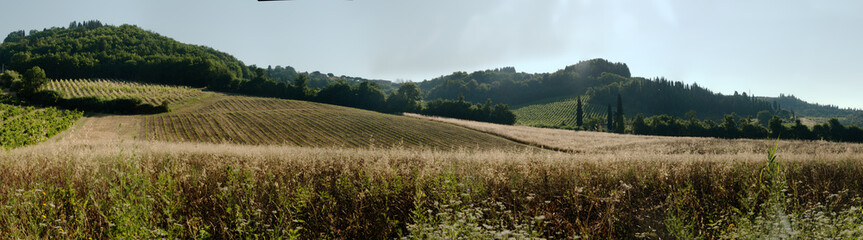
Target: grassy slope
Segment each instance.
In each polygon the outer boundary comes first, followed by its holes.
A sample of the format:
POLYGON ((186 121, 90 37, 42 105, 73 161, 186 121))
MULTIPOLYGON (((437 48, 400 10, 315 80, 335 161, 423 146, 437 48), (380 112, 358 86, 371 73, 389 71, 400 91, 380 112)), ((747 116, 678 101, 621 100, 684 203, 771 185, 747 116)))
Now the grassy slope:
POLYGON ((223 143, 258 144, 269 144, 314 147, 390 147, 394 146, 444 148, 511 148, 520 146, 505 139, 456 126, 401 116, 388 115, 375 112, 311 102, 215 94, 198 102, 178 106, 174 112, 144 117, 142 137, 152 140, 180 142, 185 141, 223 143))
POLYGON ((310 147, 424 147, 448 149, 459 148, 514 148, 523 146, 502 138, 455 126, 411 118, 324 104, 267 98, 233 96, 183 87, 101 80, 62 80, 50 82, 48 89, 57 91, 66 97, 84 97, 91 96, 108 99, 121 96, 140 99, 144 102, 159 104, 163 101, 170 103, 171 112, 152 116, 120 116, 100 115, 88 117, 79 128, 61 137, 66 141, 102 142, 120 139, 129 140, 136 138, 174 142, 197 142, 288 145, 310 147), (130 133, 129 129, 140 129, 130 133))

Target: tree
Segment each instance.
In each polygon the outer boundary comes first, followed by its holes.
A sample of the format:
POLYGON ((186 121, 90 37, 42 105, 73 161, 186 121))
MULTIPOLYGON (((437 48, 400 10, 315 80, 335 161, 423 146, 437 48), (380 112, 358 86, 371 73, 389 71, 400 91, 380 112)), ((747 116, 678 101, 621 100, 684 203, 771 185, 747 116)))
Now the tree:
POLYGON ((387 100, 388 107, 390 112, 398 113, 399 112, 419 112, 421 107, 420 108, 419 102, 422 98, 421 97, 421 91, 415 83, 411 82, 407 82, 400 85, 398 89, 391 94, 387 100))
POLYGON ((516 122, 516 117, 514 113, 510 111, 507 105, 502 103, 499 103, 491 110, 489 118, 490 122, 502 124, 512 125, 516 122))
POLYGON ((4 39, 4 43, 18 42, 23 39, 25 38, 25 34, 24 30, 20 30, 18 31, 14 31, 8 34, 6 38, 4 39))
POLYGON ((607 122, 606 127, 608 132, 612 131, 614 129, 613 114, 610 104, 608 105, 607 106, 607 122))
POLYGON ((735 121, 736 118, 734 114, 728 114, 724 116, 723 123, 722 123, 724 131, 724 137, 727 138, 738 138, 739 136, 739 130, 737 126, 736 119, 735 121))
POLYGON ((576 126, 581 127, 583 124, 583 114, 584 116, 582 105, 581 96, 577 97, 576 116, 576 126))
POLYGON ((691 110, 685 114, 688 119, 688 121, 685 127, 686 127, 689 136, 708 136, 707 130, 703 124, 697 119, 697 115, 696 111, 692 110, 691 110))
POLYGON ((14 85, 20 84, 21 79, 21 75, 17 72, 12 70, 7 70, 0 74, 0 83, 1 85, 7 88, 13 88, 13 84, 14 85))
POLYGON ((614 131, 617 133, 624 133, 625 131, 625 124, 623 108, 621 94, 618 93, 617 100, 617 111, 615 117, 615 126, 614 131))
POLYGON ((380 111, 383 106, 384 108, 385 101, 385 97, 384 93, 380 90, 377 84, 369 81, 365 81, 360 83, 358 87, 354 90, 357 99, 354 101, 353 106, 364 109, 371 110, 380 111))
POLYGON ((644 119, 644 115, 640 113, 638 114, 637 114, 632 124, 632 130, 633 134, 644 135, 650 134, 649 128, 645 122, 644 119))
POLYGON ((770 121, 771 121, 773 115, 770 111, 766 110, 762 110, 757 113, 757 117, 758 123, 762 126, 768 126, 770 121))
POLYGON ((794 138, 804 140, 811 140, 815 138, 809 128, 801 123, 800 119, 796 119, 795 121, 795 125, 792 127, 791 131, 793 135, 794 138))
POLYGON ((830 118, 832 119, 828 120, 829 128, 830 139, 833 141, 841 141, 845 140, 845 133, 847 129, 840 123, 838 119, 834 118, 830 118))
POLYGON ((773 116, 770 120, 768 124, 768 126, 770 130, 770 137, 773 138, 785 137, 786 138, 791 137, 785 132, 788 132, 788 130, 784 125, 783 127, 783 123, 782 119, 777 116, 773 116))
POLYGON ((23 76, 22 84, 21 85, 20 92, 23 92, 25 94, 30 94, 34 93, 39 90, 43 86, 48 83, 49 79, 47 78, 44 70, 38 66, 34 66, 26 71, 23 76))

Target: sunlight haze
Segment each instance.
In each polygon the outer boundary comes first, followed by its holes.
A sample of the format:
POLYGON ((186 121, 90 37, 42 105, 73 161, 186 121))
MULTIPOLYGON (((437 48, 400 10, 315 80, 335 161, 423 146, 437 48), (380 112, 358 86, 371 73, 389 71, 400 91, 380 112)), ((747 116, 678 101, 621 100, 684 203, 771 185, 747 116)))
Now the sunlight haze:
POLYGON ((626 63, 635 77, 665 77, 670 80, 694 83, 721 93, 748 92, 760 96, 777 96, 781 93, 792 94, 806 101, 852 108, 863 108, 863 95, 859 94, 863 35, 863 2, 857 1, 666 1, 394 1, 316 1, 306 0, 263 2, 251 1, 56 1, 1 1, 0 8, 17 10, 0 15, 0 32, 5 35, 13 31, 67 26, 70 21, 98 20, 111 25, 132 24, 182 42, 208 46, 233 55, 247 64, 291 66, 302 72, 314 71, 375 79, 421 81, 458 71, 473 71, 510 66, 521 72, 552 72, 583 60, 599 58, 626 63))

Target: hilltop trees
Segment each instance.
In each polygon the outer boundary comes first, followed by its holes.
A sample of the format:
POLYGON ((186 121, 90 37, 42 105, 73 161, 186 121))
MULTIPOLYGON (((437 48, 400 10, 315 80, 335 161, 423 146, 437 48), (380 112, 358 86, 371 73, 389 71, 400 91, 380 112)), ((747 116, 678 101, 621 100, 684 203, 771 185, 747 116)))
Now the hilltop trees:
POLYGON ((127 79, 148 82, 174 84, 222 90, 240 91, 241 82, 250 80, 256 75, 251 69, 235 58, 225 53, 206 47, 180 43, 174 40, 131 25, 114 26, 104 25, 97 21, 89 21, 82 23, 71 23, 69 28, 52 28, 41 31, 32 31, 26 37, 23 31, 17 31, 9 34, 0 47, 0 62, 17 71, 23 71, 37 65, 45 70, 49 78, 108 78, 127 79))

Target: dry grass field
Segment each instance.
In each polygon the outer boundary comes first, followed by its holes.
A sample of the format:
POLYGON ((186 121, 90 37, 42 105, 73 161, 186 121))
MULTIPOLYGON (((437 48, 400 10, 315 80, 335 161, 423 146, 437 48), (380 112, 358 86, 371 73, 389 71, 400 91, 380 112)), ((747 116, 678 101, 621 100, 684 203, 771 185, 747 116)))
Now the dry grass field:
MULTIPOLYGON (((541 151, 506 148, 417 149, 406 146, 386 148, 308 147, 219 143, 168 142, 128 139, 119 124, 117 134, 98 141, 59 140, 0 153, 0 233, 11 238, 216 238, 382 239, 391 238, 420 239, 504 239, 508 238, 657 239, 753 239, 776 238, 805 239, 829 238, 856 239, 863 236, 863 193, 861 145, 821 142, 780 141, 777 162, 767 163, 770 141, 656 137, 553 131, 546 129, 492 125, 435 118, 538 145, 554 146, 571 151, 541 151)), ((85 122, 66 137, 71 137, 94 126, 107 130, 111 124, 90 126, 85 122)), ((296 109, 306 103, 288 101, 282 109, 296 109)), ((228 106, 200 104, 228 111, 228 106)), ((224 102, 218 104, 239 104, 234 100, 224 102)))
MULTIPOLYGON (((770 140, 736 139, 732 140, 712 138, 648 136, 585 131, 578 131, 505 125, 449 118, 445 118, 412 114, 405 114, 408 116, 453 124, 499 136, 515 141, 543 148, 573 153, 596 154, 634 155, 655 154, 666 155, 685 154, 708 155, 727 155, 750 154, 763 155, 775 142, 770 140)), ((811 141, 783 140, 782 155, 799 155, 803 156, 825 154, 863 154, 863 144, 829 142, 825 141, 811 141)))
POLYGON ((817 141, 783 141, 778 143, 778 158, 771 158, 776 141, 640 136, 501 125, 416 115, 397 116, 310 102, 204 93, 172 104, 172 112, 153 115, 99 115, 86 117, 45 143, 0 152, 0 238, 75 239, 239 239, 259 238, 274 239, 572 239, 765 239, 857 239, 863 236, 863 145, 817 141))

